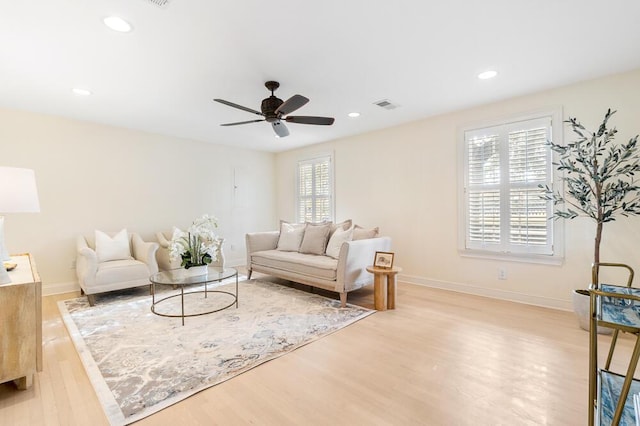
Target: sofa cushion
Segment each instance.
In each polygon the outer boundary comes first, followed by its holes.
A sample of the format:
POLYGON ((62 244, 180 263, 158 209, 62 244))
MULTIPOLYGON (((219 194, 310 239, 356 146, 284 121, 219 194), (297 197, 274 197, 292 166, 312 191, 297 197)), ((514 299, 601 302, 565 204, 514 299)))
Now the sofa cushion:
POLYGON ((328 243, 326 250, 326 255, 336 259, 338 259, 340 252, 341 247, 343 243, 352 240, 353 232, 353 227, 348 228, 350 229, 345 230, 341 229, 337 229, 331 237, 328 243))
POLYGON ((131 254, 129 236, 126 229, 123 229, 112 237, 101 231, 97 230, 95 232, 95 249, 98 262, 104 262, 108 261, 132 259, 131 254))
POLYGON ((357 240, 373 238, 377 237, 379 233, 379 227, 371 228, 364 228, 358 225, 355 225, 353 233, 353 240, 357 240))
POLYGON ((301 253, 321 255, 324 255, 329 236, 331 225, 330 223, 324 224, 315 224, 307 223, 305 227, 303 239, 298 251, 301 253))
POLYGON ((330 280, 336 280, 337 260, 328 256, 321 256, 306 254, 295 252, 288 252, 277 250, 267 250, 253 253, 250 260, 253 264, 280 270, 288 271, 307 276, 330 280))
POLYGON ((280 234, 277 246, 277 250, 284 251, 293 251, 297 252, 299 250, 303 237, 305 229, 305 224, 294 224, 282 221, 281 220, 280 234))

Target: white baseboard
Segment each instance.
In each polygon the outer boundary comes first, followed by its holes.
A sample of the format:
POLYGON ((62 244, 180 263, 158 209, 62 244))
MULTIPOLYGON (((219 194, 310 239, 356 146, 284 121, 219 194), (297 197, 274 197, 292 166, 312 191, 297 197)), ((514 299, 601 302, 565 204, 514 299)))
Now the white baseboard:
MULTIPOLYGON (((526 304, 568 311, 573 311, 571 301, 524 294, 520 293, 501 290, 478 287, 466 284, 435 280, 422 277, 400 274, 397 280, 407 283, 451 291, 516 302, 526 304)), ((43 285, 43 296, 79 291, 80 287, 77 281, 54 283, 43 285)), ((225 264, 230 267, 245 267, 244 259, 230 259, 225 264)))
POLYGON ((550 298, 502 290, 478 287, 466 284, 434 280, 421 277, 399 274, 398 280, 404 282, 417 285, 475 295, 497 299, 561 310, 566 311, 573 311, 571 301, 550 298))
MULTIPOLYGON (((80 291, 80 287, 78 281, 72 281, 70 282, 49 283, 43 284, 42 291, 42 295, 45 296, 67 293, 78 291, 80 291)), ((226 266, 236 268, 245 266, 245 258, 239 259, 232 259, 225 262, 226 266)))
POLYGON ((77 281, 70 281, 72 282, 49 283, 43 284, 42 291, 42 295, 46 296, 65 293, 75 292, 80 290, 80 287, 77 281))

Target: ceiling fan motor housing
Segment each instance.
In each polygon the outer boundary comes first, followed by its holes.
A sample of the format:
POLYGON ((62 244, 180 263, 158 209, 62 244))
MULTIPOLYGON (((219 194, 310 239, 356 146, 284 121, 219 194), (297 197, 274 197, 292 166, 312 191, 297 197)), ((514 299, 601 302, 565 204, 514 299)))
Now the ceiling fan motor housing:
POLYGON ((274 112, 283 104, 283 100, 280 99, 272 95, 272 96, 264 99, 261 104, 261 110, 265 117, 266 121, 273 122, 279 120, 278 115, 274 112))

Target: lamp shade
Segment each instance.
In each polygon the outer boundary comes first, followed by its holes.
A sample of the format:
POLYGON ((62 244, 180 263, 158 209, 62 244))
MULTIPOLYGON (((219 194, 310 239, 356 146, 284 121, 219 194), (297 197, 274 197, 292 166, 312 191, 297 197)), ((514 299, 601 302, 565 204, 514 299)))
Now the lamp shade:
POLYGON ((39 201, 34 171, 30 169, 9 167, 0 167, 0 213, 40 212, 39 201))

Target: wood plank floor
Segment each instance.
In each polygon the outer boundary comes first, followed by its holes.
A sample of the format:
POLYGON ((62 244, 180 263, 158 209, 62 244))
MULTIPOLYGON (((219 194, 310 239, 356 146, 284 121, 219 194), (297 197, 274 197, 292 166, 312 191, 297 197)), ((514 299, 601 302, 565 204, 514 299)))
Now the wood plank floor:
MULTIPOLYGON (((587 417, 588 333, 579 329, 571 313, 399 283, 397 310, 379 312, 340 331, 185 400, 137 423, 141 425, 226 425, 249 424, 272 425, 414 425, 585 425, 587 417)), ((20 392, 10 383, 0 384, 0 425, 102 425, 108 423, 60 316, 56 303, 77 294, 46 296, 43 301, 44 371, 35 375, 33 388, 20 392)), ((373 308, 373 289, 366 288, 350 294, 349 302, 373 308)), ((624 365, 631 351, 630 338, 623 338, 613 364, 624 365)), ((608 343, 610 337, 600 336, 601 345, 608 343)))

